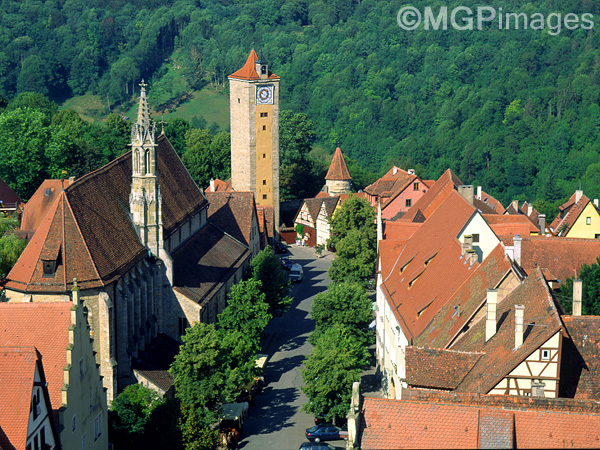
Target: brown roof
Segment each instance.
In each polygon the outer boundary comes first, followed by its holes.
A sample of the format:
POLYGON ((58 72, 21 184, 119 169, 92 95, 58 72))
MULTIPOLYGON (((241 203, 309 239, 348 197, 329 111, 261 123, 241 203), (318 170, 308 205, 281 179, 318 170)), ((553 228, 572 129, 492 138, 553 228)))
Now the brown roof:
POLYGON ((462 257, 461 246, 456 237, 467 222, 475 213, 475 209, 459 194, 452 189, 439 207, 431 216, 411 237, 398 255, 397 251, 386 251, 386 247, 380 247, 383 283, 382 290, 391 306, 407 337, 415 337, 419 335, 479 263, 471 265, 462 257))
POLYGON ((419 180, 417 176, 409 173, 395 166, 394 165, 387 173, 370 185, 364 188, 364 192, 367 192, 369 195, 388 198, 398 191, 402 191, 415 180, 419 180))
POLYGON ((166 392, 173 386, 173 377, 168 371, 171 365, 179 351, 180 343, 164 333, 159 333, 152 341, 152 343, 144 349, 139 358, 133 363, 133 368, 147 378, 157 386, 166 392))
MULTIPOLYGON (((71 315, 72 302, 58 302, 46 303, 35 302, 31 303, 0 303, 0 346, 35 346, 43 358, 43 365, 51 404, 55 414, 62 405, 62 388, 64 384, 64 368, 67 364, 67 348, 69 344, 69 328, 72 324, 71 315)), ((30 395, 26 401, 30 401, 30 395)))
POLYGON ((600 254, 600 241, 592 239, 536 236, 521 237, 521 265, 527 273, 533 273, 537 267, 541 269, 546 279, 564 282, 567 278, 577 276, 582 265, 595 263, 597 258, 600 254))
POLYGON ((20 229, 24 231, 36 231, 44 218, 51 208, 54 203, 59 197, 62 190, 70 185, 69 180, 60 180, 48 179, 44 181, 25 205, 23 210, 23 214, 20 229))
POLYGON ((324 205, 325 211, 327 216, 330 217, 333 213, 334 212, 339 200, 340 200, 339 196, 334 196, 330 197, 327 197, 323 198, 323 203, 322 201, 321 209, 324 205))
POLYGON ((482 201, 492 208, 496 214, 504 214, 505 210, 505 209, 501 203, 495 198, 491 195, 483 191, 482 190, 480 200, 482 201))
POLYGON ((33 346, 22 346, 20 347, 0 347, 0 385, 4 387, 2 396, 0 396, 0 442, 0 448, 9 449, 24 449, 26 445, 32 395, 36 366, 41 359, 33 346))
MULTIPOLYGON (((76 277, 81 288, 99 287, 110 283, 123 274, 149 253, 141 244, 129 214, 129 197, 131 186, 131 152, 127 152, 107 165, 84 176, 68 187, 52 207, 36 233, 7 277, 6 287, 20 291, 47 292, 67 292, 71 286, 71 280, 76 277), (55 277, 43 277, 42 260, 45 255, 57 250, 61 251, 55 277)), ((163 134, 157 137, 157 165, 162 203, 163 235, 165 240, 184 223, 209 205, 168 140, 163 134)))
POLYGON ((563 341, 563 354, 561 364, 561 386, 563 396, 572 397, 579 399, 600 400, 600 316, 561 316, 570 338, 563 341))
POLYGON ((209 203, 208 220, 215 225, 232 236, 239 241, 250 246, 253 217, 256 215, 256 209, 253 192, 229 191, 231 192, 204 192, 209 203))
MULTIPOLYGON (((450 401, 433 403, 424 401, 380 399, 365 397, 362 405, 361 442, 361 449, 442 448, 562 448, 566 447, 581 448, 598 448, 600 436, 600 415, 592 413, 576 413, 563 411, 527 409, 512 407, 508 404, 489 406, 475 402, 470 404, 457 404, 450 401)), ((529 403, 534 399, 514 398, 519 401, 529 403)), ((506 396, 491 396, 501 398, 506 396)), ((428 392, 435 395, 440 393, 428 392)))
POLYGON ((209 223, 174 252, 173 257, 175 268, 174 289, 199 304, 203 304, 209 300, 244 262, 250 255, 248 248, 209 223))
POLYGON ((340 147, 337 147, 334 154, 328 171, 325 177, 326 180, 352 180, 350 175, 340 147))
POLYGON ((263 206, 257 206, 257 211, 260 210, 264 219, 267 237, 269 239, 273 239, 274 227, 274 220, 275 222, 273 207, 271 206, 267 206, 261 205, 263 206))
POLYGON ((473 353, 431 348, 423 348, 408 346, 406 349, 406 381, 409 386, 455 390, 460 383, 481 357, 483 353, 477 352, 473 353))
POLYGON ((0 178, 0 201, 4 206, 13 204, 17 206, 22 203, 21 198, 10 188, 6 182, 0 178))
POLYGON ((568 201, 559 207, 559 214, 550 225, 550 228, 556 233, 560 233, 564 236, 577 220, 580 215, 590 201, 589 198, 582 194, 578 202, 575 201, 577 193, 574 193, 568 201), (563 227, 565 231, 562 231, 563 227))
POLYGON ((481 393, 486 394, 528 356, 551 337, 563 328, 552 296, 540 271, 529 276, 497 304, 498 327, 495 335, 485 342, 485 316, 478 321, 452 345, 451 349, 462 351, 480 351, 485 353, 479 360, 473 369, 458 386, 457 391, 462 392, 481 393), (525 327, 523 344, 515 350, 515 305, 525 305, 524 319, 525 327))
MULTIPOLYGON (((253 48, 250 53, 246 62, 243 67, 229 76, 229 78, 232 78, 248 80, 260 80, 260 76, 256 73, 255 64, 258 59, 258 55, 253 48)), ((268 77, 270 80, 276 79, 280 78, 269 70, 268 77)))
POLYGON ((439 311, 421 334, 414 339, 414 344, 420 346, 446 348, 474 315, 484 305, 487 295, 487 288, 495 289, 513 268, 509 258, 504 255, 504 247, 499 243, 482 263, 476 267, 462 285, 454 292, 449 300, 439 311))

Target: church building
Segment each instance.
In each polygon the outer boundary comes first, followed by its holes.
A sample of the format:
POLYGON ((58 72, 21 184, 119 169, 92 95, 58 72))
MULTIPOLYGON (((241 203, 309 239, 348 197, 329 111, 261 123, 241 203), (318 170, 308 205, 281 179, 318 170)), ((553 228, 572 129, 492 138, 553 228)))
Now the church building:
MULTIPOLYGON (((164 133, 158 135, 148 112, 145 85, 142 81, 137 119, 132 128, 131 149, 107 165, 68 184, 62 189, 19 259, 5 280, 6 297, 11 302, 69 302, 74 278, 78 284, 101 374, 109 402, 126 386, 137 382, 132 368, 159 335, 165 335, 179 341, 186 328, 196 322, 214 322, 226 305, 226 296, 232 284, 241 280, 250 263, 251 249, 207 220, 209 203, 190 175, 164 133)), ((271 198, 279 198, 273 187, 277 183, 271 180, 271 198)))

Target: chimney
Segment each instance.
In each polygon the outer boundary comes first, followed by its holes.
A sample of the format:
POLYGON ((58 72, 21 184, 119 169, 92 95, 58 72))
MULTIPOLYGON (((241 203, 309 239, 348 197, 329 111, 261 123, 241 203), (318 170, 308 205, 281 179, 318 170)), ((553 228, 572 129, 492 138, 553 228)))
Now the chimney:
POLYGON ((546 233, 546 218, 545 214, 540 214, 538 217, 540 229, 540 235, 545 235, 546 233))
POLYGON ((478 256, 476 251, 472 249, 468 249, 470 250, 466 250, 466 254, 465 261, 468 261, 470 266, 471 266, 476 262, 478 261, 478 256))
POLYGON ((471 185, 461 185, 459 186, 458 187, 458 193, 464 198, 471 204, 473 204, 474 196, 474 187, 471 185))
POLYGON ((473 239, 472 235, 466 235, 463 237, 462 250, 461 255, 464 256, 468 251, 472 250, 473 247, 472 242, 473 244, 473 239))
POLYGON ((524 326, 524 309, 525 309, 524 305, 515 305, 515 349, 517 349, 523 344, 524 326))
POLYGON ((599 206, 599 201, 598 199, 594 199, 593 202, 594 205, 597 209, 599 206))
POLYGON ((210 185, 209 192, 215 192, 215 182, 214 178, 211 178, 210 181, 210 185))
POLYGON ((481 200, 482 196, 482 188, 481 186, 477 186, 476 197, 479 200, 481 200))
POLYGON ((486 342, 494 336, 497 330, 497 303, 498 289, 487 289, 486 312, 487 310, 486 321, 486 334, 485 338, 486 342))
POLYGON ((579 202, 579 201, 583 195, 583 190, 579 189, 575 192, 576 197, 575 200, 576 203, 579 202))
POLYGON ((415 170, 413 169, 408 169, 408 173, 409 175, 413 175, 415 174, 415 170))
POLYGON ((394 166, 392 170, 392 174, 395 175, 397 174, 398 170, 398 168, 394 166))
POLYGON ((544 389, 545 387, 545 383, 540 381, 536 382, 537 381, 532 381, 531 384, 531 393, 532 397, 541 397, 541 398, 545 397, 544 389))
POLYGON ((521 248, 522 240, 521 236, 517 234, 517 235, 514 236, 513 241, 513 259, 517 264, 521 265, 521 248))
POLYGON ((533 206, 530 204, 528 204, 527 207, 527 212, 528 210, 527 215, 530 216, 532 214, 533 210, 533 206))
POLYGON ((582 312, 582 279, 573 279, 573 299, 572 316, 581 316, 582 312))
POLYGON ((70 177, 69 178, 69 185, 73 184, 75 182, 75 178, 76 177, 72 176, 70 177))
POLYGON ((512 207, 518 212, 519 211, 519 207, 518 205, 519 201, 517 200, 513 200, 511 203, 512 207))

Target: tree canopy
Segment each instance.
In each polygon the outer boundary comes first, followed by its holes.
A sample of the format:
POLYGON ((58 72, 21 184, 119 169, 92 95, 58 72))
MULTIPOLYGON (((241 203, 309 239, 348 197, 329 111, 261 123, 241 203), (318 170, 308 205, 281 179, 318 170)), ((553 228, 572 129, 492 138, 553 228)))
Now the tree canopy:
MULTIPOLYGON (((589 265, 585 264, 579 269, 577 278, 582 279, 582 315, 600 315, 600 256, 595 263, 589 265)), ((574 277, 569 277, 560 287, 559 293, 557 297, 567 314, 572 314, 573 292, 573 281, 574 277)))
POLYGON ((271 247, 267 246, 252 260, 251 265, 252 278, 260 282, 260 288, 271 311, 278 308, 284 309, 291 304, 292 300, 290 296, 290 282, 285 275, 280 263, 279 259, 274 253, 271 247))

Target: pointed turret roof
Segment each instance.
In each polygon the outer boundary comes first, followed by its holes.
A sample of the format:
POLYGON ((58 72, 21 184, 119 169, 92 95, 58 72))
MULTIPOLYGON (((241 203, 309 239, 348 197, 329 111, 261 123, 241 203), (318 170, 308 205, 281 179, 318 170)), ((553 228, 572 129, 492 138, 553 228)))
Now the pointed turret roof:
POLYGON ((146 84, 143 79, 140 85, 141 89, 137 117, 136 121, 132 127, 132 145, 141 145, 149 141, 153 145, 155 141, 155 124, 151 122, 150 117, 146 93, 146 84))
POLYGON ((338 145, 335 152, 329 169, 325 178, 327 180, 351 180, 351 178, 341 150, 338 145))
MULTIPOLYGON (((256 71, 256 67, 257 61, 260 65, 261 61, 266 61, 261 53, 260 62, 256 51, 252 49, 244 66, 240 69, 229 76, 229 78, 241 79, 246 80, 260 80, 260 77, 256 71)), ((269 70, 268 75, 268 79, 272 80, 280 78, 269 70)))

